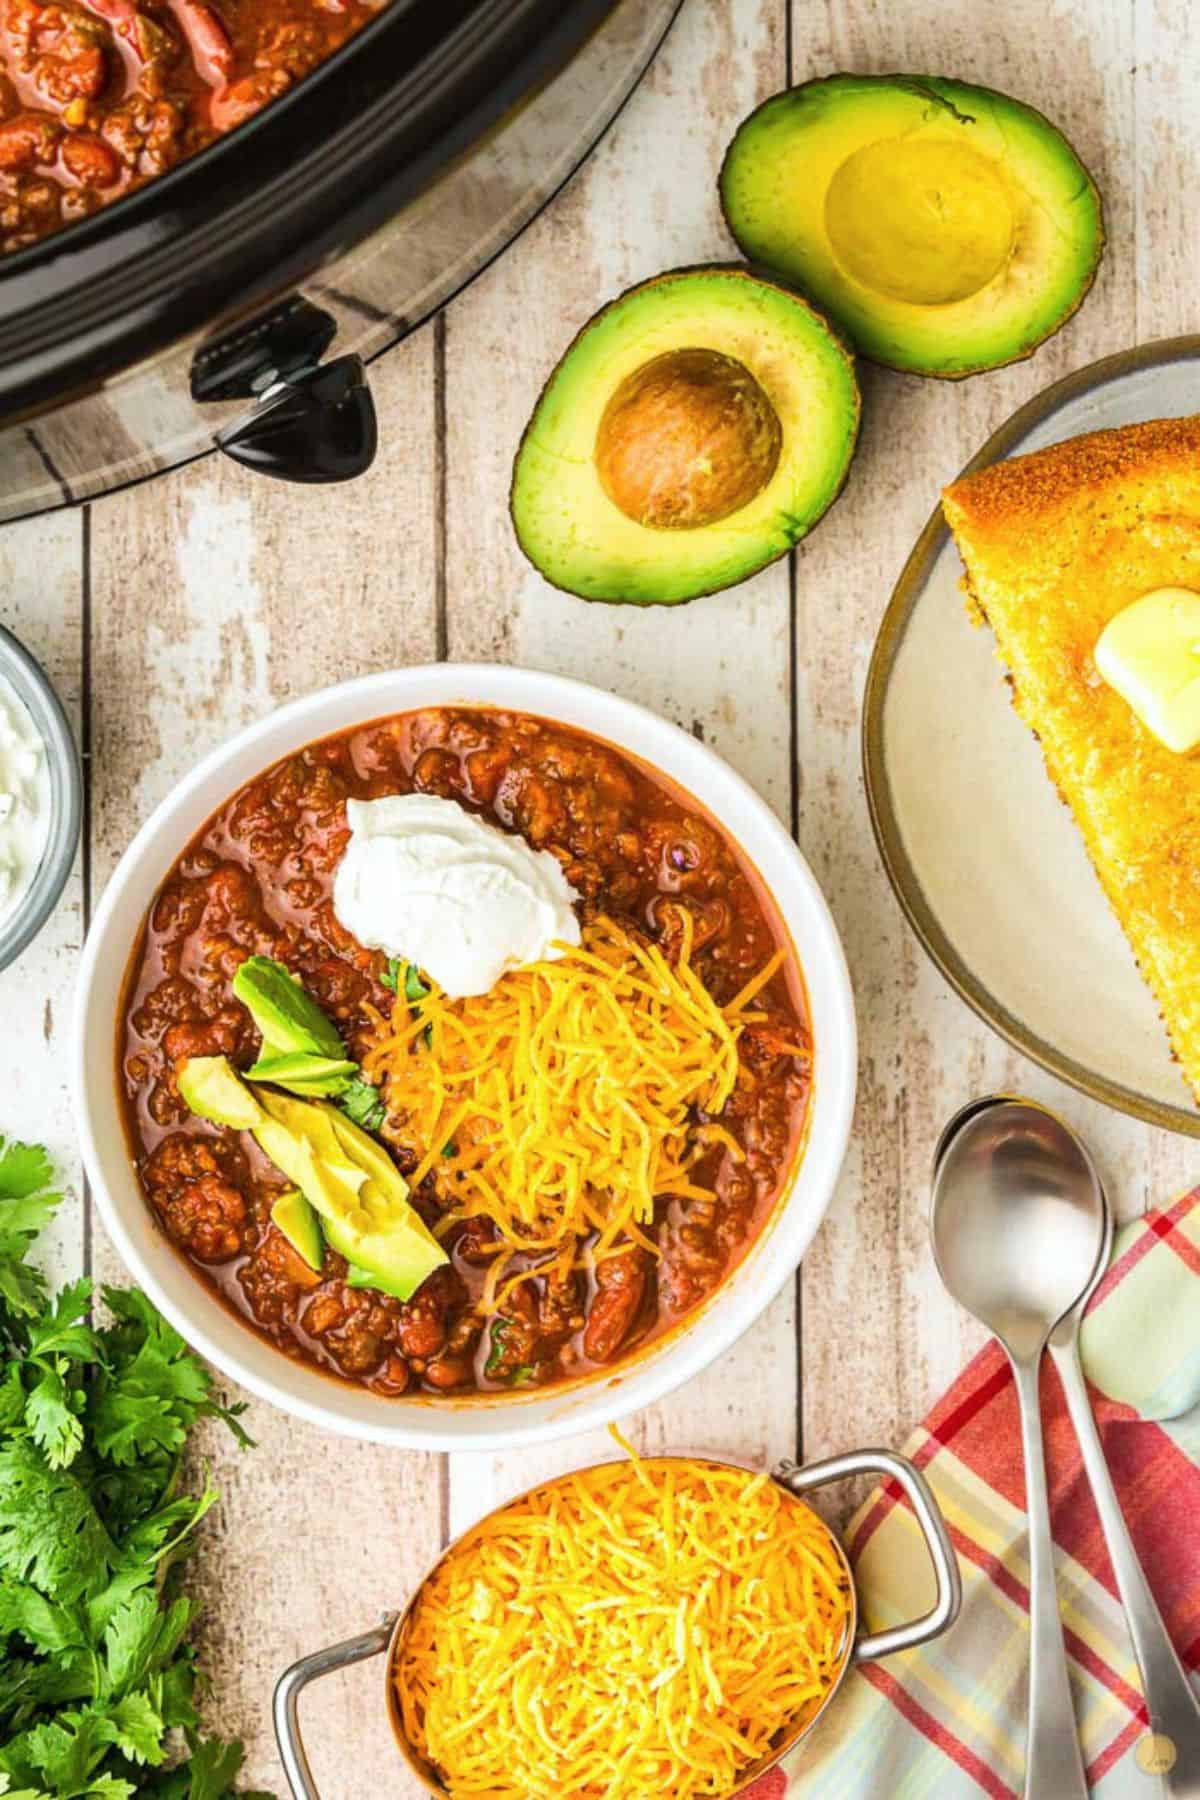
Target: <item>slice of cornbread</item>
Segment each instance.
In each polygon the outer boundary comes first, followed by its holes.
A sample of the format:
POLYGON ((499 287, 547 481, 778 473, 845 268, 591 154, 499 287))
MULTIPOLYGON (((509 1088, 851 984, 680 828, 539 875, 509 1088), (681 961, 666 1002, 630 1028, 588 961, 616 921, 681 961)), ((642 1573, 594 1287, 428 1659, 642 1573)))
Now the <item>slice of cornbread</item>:
POLYGON ((1093 650, 1104 627, 1125 605, 1160 586, 1200 590, 1200 417, 1150 422, 1088 435, 975 472, 948 487, 943 509, 967 567, 967 594, 994 630, 1000 656, 1011 674, 1015 707, 1040 740, 1049 773, 1074 814, 1098 874, 1164 1015, 1174 1050, 1193 1089, 1200 1097, 1200 754, 1179 755, 1161 744, 1096 669, 1093 650))

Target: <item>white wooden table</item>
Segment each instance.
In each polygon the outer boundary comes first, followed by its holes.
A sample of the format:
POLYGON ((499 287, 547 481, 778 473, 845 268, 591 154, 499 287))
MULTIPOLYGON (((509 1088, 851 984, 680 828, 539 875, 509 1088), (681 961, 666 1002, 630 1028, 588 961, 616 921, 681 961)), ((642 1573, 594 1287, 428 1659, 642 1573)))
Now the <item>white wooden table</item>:
MULTIPOLYGON (((85 855, 57 920, 0 986, 6 1048, 0 1129, 48 1140, 67 1174, 78 1178, 66 1083, 73 977, 89 910, 137 824, 199 754, 285 698, 373 668, 444 658, 514 661, 585 677, 655 707, 715 745, 791 823, 828 896, 844 938, 858 994, 862 1055, 856 1135, 835 1202, 796 1283, 718 1367, 628 1427, 640 1445, 718 1449, 760 1459, 900 1440, 975 1345, 975 1336, 940 1290, 926 1243, 926 1179, 935 1132, 952 1109, 977 1091, 1016 1086, 1058 1106, 1092 1141, 1125 1212, 1197 1178, 1200 1149, 1085 1102, 1010 1052, 947 990, 905 928, 873 848, 859 770, 858 708, 874 630, 899 566, 942 485, 1016 404, 1071 368, 1128 344, 1200 327, 1200 11, 1185 0, 824 0, 687 1, 663 56, 589 166, 514 248, 439 320, 375 365, 383 447, 371 476, 346 490, 290 490, 211 459, 117 498, 0 531, 0 614, 45 660, 77 716, 90 767, 85 855), (1040 106, 1065 128, 1103 188, 1111 243, 1095 289, 1078 318, 1031 362, 956 386, 865 370, 864 440, 846 493, 809 545, 746 586, 675 610, 590 607, 548 589, 516 552, 504 505, 513 448, 545 374, 572 332, 610 294, 669 266, 734 254, 715 206, 714 174, 736 122, 786 82, 838 70, 940 72, 997 86, 1040 106)), ((335 1441, 255 1404, 256 1453, 241 1456, 216 1432, 206 1442, 222 1492, 192 1575, 208 1604, 201 1646, 215 1689, 208 1710, 215 1729, 245 1737, 254 1784, 282 1787, 268 1720, 272 1679, 298 1653, 364 1628, 398 1601, 448 1534, 532 1478, 608 1448, 587 1438, 519 1458, 406 1456, 335 1441)), ((305 1715, 324 1800, 376 1800, 413 1793, 388 1740, 377 1664, 314 1689, 305 1715)), ((82 1197, 65 1211, 56 1244, 60 1269, 123 1275, 82 1197)))

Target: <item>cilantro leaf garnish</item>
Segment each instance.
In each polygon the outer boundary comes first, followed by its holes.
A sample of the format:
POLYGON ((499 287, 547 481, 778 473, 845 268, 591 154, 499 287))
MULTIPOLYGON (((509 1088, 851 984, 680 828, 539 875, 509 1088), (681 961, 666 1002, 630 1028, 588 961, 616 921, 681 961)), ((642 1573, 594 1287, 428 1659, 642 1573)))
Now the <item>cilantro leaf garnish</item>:
POLYGON ((53 1170, 44 1147, 26 1144, 0 1136, 0 1310, 14 1316, 27 1318, 37 1315, 44 1303, 45 1281, 39 1270, 29 1267, 24 1260, 35 1238, 53 1217, 62 1201, 62 1193, 52 1186, 53 1170))
MULTIPOLYGON (((377 1134, 386 1122, 388 1110, 377 1086, 359 1076, 350 1079, 337 1097, 336 1104, 357 1126, 377 1134)), ((416 967, 397 956, 389 959, 380 978, 383 984, 398 995, 402 994, 411 1007, 428 995, 431 991, 422 980, 416 967)), ((428 1030, 422 1036, 428 1041, 428 1030)))
POLYGON ((197 1610, 168 1571, 187 1554, 194 1529, 217 1497, 210 1486, 188 1493, 181 1483, 182 1454, 197 1419, 218 1417, 247 1445, 236 1408, 221 1404, 206 1370, 140 1292, 104 1289, 109 1321, 94 1323, 91 1280, 70 1283, 52 1300, 26 1256, 61 1200, 45 1150, 0 1138, 0 1341, 6 1362, 0 1377, 0 1797, 13 1800, 234 1800, 242 1746, 197 1736, 195 1653, 186 1640, 197 1610))
MULTIPOLYGON (((226 1800, 233 1791, 230 1785, 240 1770, 244 1757, 241 1744, 235 1741, 228 1743, 213 1739, 201 1741, 189 1735, 191 1755, 187 1764, 165 1776, 157 1778, 143 1790, 155 1800, 226 1800)), ((256 1792, 242 1794, 242 1800, 273 1800, 273 1796, 256 1792)))
MULTIPOLYGON (((395 988, 398 993, 402 990, 414 1018, 419 1016, 418 1010, 420 1002, 429 996, 432 990, 423 980, 416 966, 398 959, 393 959, 396 965, 395 988)), ((432 1043, 432 1027, 428 1024, 421 1034, 421 1041, 428 1046, 432 1043)))
POLYGON ((13 1435, 0 1446, 0 1573, 26 1582, 67 1604, 81 1597, 98 1576, 102 1578, 115 1564, 117 1551, 85 1483, 69 1469, 52 1469, 31 1435, 13 1435))
MULTIPOLYGON (((48 1153, 43 1146, 26 1144, 0 1136, 0 1197, 6 1200, 25 1199, 52 1187, 53 1170, 48 1153)), ((55 1204, 62 1198, 57 1192, 52 1198, 55 1204)))
POLYGON ((504 1339, 506 1327, 511 1322, 503 1315, 498 1315, 492 1326, 489 1347, 489 1354, 485 1363, 484 1372, 487 1377, 496 1377, 502 1369, 505 1355, 504 1339))
POLYGON ((428 996, 430 989, 423 981, 417 966, 401 957, 390 957, 380 977, 382 984, 398 995, 402 992, 406 1000, 412 1003, 428 996))
POLYGON ((221 1416, 244 1445, 250 1443, 237 1420, 243 1407, 225 1408, 211 1398, 211 1377, 188 1350, 182 1338, 138 1291, 104 1288, 104 1300, 117 1322, 99 1335, 100 1365, 89 1399, 88 1422, 98 1450, 116 1464, 132 1463, 137 1456, 180 1452, 194 1421, 203 1416, 221 1416))
POLYGON ((79 1416, 84 1398, 82 1389, 69 1390, 62 1374, 54 1367, 43 1368, 26 1397, 26 1420, 33 1438, 43 1451, 50 1469, 61 1469, 72 1463, 83 1446, 84 1432, 79 1416))
POLYGON ((386 1120, 386 1109, 375 1086, 360 1078, 353 1078, 337 1099, 337 1104, 355 1124, 368 1131, 377 1132, 386 1120))

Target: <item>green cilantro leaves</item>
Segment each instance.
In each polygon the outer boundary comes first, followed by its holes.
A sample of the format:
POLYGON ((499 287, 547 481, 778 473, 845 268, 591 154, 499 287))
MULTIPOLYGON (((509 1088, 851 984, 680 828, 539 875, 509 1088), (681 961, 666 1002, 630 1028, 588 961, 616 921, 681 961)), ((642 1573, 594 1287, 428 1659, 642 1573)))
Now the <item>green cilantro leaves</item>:
POLYGON ((44 1149, 0 1138, 0 1712, 0 1795, 5 1800, 233 1800, 242 1746, 198 1737, 196 1656, 186 1640, 196 1609, 179 1590, 179 1566, 197 1524, 217 1497, 207 1484, 199 1495, 182 1491, 181 1458, 189 1433, 200 1417, 220 1417, 244 1445, 250 1443, 236 1415, 213 1395, 211 1378, 177 1334, 136 1290, 103 1290, 111 1323, 93 1323, 91 1281, 72 1282, 53 1299, 26 1254, 61 1202, 44 1149))
MULTIPOLYGON (((359 1076, 349 1080, 335 1102, 355 1124, 370 1132, 378 1132, 386 1121, 387 1111, 377 1087, 359 1076)), ((398 995, 402 992, 411 1006, 431 992, 413 965, 400 958, 390 958, 380 978, 384 986, 398 995)))
POLYGON ((15 1142, 0 1136, 0 1307, 23 1318, 37 1314, 44 1304, 45 1284, 40 1272, 25 1265, 24 1259, 35 1238, 53 1216, 63 1196, 52 1188, 52 1168, 44 1148, 15 1142))
POLYGON ((337 1104, 350 1120, 364 1130, 377 1132, 386 1120, 386 1109, 380 1097, 378 1088, 359 1077, 351 1079, 338 1098, 337 1104))
POLYGON ((383 984, 398 995, 403 991, 404 997, 412 1004, 428 996, 431 990, 422 979, 416 966, 399 957, 393 957, 388 960, 386 967, 380 978, 383 984))

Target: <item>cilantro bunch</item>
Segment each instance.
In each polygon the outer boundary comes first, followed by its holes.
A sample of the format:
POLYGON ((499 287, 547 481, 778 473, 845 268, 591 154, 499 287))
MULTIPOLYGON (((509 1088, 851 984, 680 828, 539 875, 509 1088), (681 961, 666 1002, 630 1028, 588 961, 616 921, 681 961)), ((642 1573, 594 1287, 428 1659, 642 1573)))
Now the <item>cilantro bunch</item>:
POLYGON ((185 1640, 196 1608, 179 1590, 178 1566, 197 1524, 217 1498, 207 1481, 199 1495, 182 1491, 181 1458, 190 1429, 201 1416, 220 1417, 247 1444, 234 1409, 219 1405, 208 1373, 139 1291, 103 1289, 111 1324, 91 1324, 92 1282, 76 1281, 50 1299, 42 1275, 25 1258, 61 1202, 44 1149, 0 1139, 0 1692, 0 1796, 13 1800, 227 1800, 243 1758, 241 1744, 198 1737, 196 1657, 185 1640))

